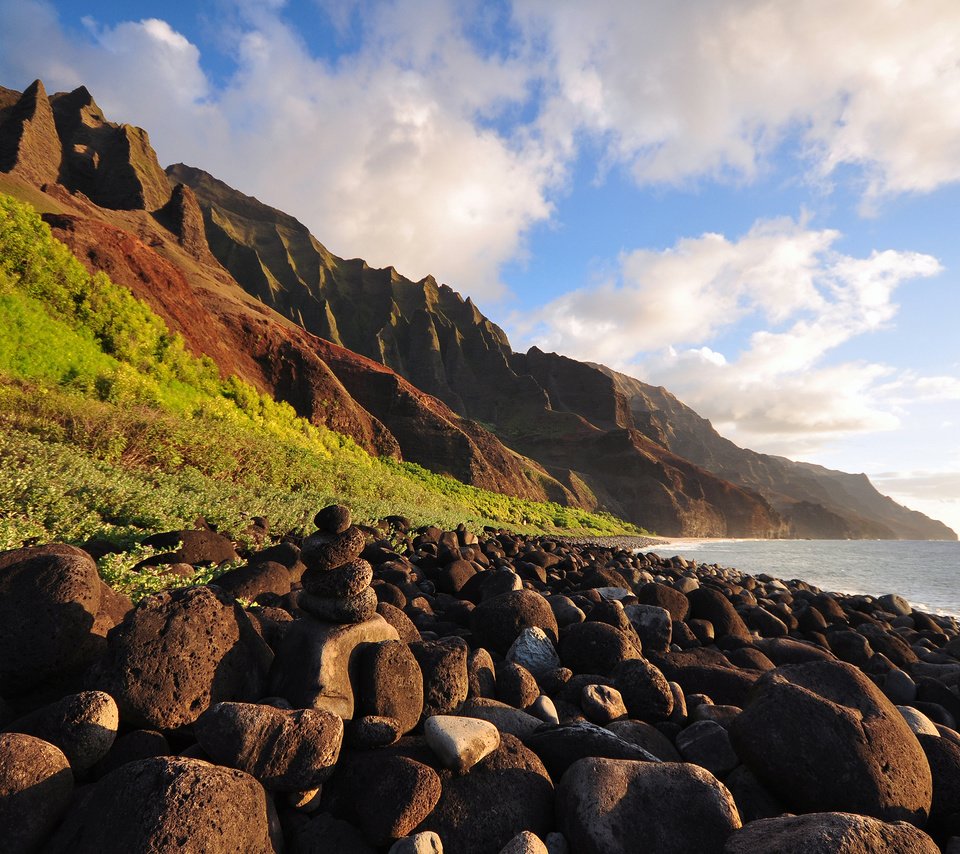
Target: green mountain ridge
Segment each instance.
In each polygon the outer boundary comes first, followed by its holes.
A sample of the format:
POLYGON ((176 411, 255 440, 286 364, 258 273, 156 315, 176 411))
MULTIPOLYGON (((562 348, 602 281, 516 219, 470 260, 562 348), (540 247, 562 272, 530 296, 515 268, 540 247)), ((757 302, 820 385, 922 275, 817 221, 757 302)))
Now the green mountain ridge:
POLYGON ((568 506, 604 510, 664 534, 686 536, 956 538, 951 530, 880 495, 865 478, 755 453, 735 446, 670 394, 599 367, 535 349, 515 354, 502 330, 452 288, 429 277, 414 283, 393 268, 373 269, 360 259, 339 259, 294 218, 232 188, 202 170, 177 163, 163 177, 144 131, 107 122, 85 88, 47 98, 39 81, 14 100, 12 89, 0 91, 0 150, 12 188, 54 212, 47 219, 91 270, 104 270, 151 306, 185 341, 192 353, 210 355, 223 374, 236 373, 260 392, 289 403, 315 424, 345 431, 370 452, 402 458, 485 488, 528 498, 550 498, 568 506), (49 177, 51 154, 60 160, 56 183, 39 182, 40 171, 49 177))

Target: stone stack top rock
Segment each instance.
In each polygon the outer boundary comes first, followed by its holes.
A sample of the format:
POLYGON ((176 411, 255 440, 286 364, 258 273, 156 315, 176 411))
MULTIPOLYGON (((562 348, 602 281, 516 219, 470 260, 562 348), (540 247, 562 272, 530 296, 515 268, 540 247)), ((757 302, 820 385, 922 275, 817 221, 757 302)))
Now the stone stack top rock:
POLYGON ((373 578, 373 571, 370 563, 360 557, 367 541, 361 529, 351 524, 350 509, 340 505, 330 505, 317 512, 314 521, 319 530, 306 538, 302 544, 301 559, 307 568, 301 579, 304 590, 298 599, 301 608, 321 620, 333 623, 361 623, 373 616, 377 607, 377 597, 370 585, 373 578))

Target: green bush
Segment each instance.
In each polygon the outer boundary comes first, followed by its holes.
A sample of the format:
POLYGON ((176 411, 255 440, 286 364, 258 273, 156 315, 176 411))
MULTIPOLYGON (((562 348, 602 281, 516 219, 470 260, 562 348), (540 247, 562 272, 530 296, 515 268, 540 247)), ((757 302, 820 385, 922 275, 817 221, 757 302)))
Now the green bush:
MULTIPOLYGON (((299 418, 290 405, 275 401, 235 376, 222 378, 210 358, 196 358, 149 308, 102 274, 90 275, 29 207, 0 194, 0 348, 0 548, 53 539, 79 543, 96 536, 130 549, 147 534, 189 525, 201 514, 234 535, 243 531, 252 516, 266 516, 281 533, 304 526, 318 506, 335 501, 350 504, 357 519, 369 522, 395 512, 409 517, 416 524, 503 526, 517 530, 637 534, 636 529, 613 517, 486 492, 411 464, 373 458, 348 438, 299 418)), ((136 582, 126 575, 120 587, 141 593, 164 579, 136 582)), ((127 558, 115 558, 110 566, 130 563, 127 558)))

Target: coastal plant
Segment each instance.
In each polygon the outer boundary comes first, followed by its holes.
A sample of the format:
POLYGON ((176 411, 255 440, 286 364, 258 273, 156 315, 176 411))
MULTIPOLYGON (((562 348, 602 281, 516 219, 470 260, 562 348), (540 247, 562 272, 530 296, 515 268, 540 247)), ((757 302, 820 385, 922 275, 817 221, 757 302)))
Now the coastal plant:
MULTIPOLYGON (((300 418, 289 404, 272 400, 236 376, 221 377, 211 359, 194 356, 150 309, 102 273, 90 275, 28 206, 0 194, 0 348, 0 548, 55 539, 75 543, 102 538, 129 552, 148 534, 188 526, 201 515, 232 536, 240 536, 253 515, 268 517, 275 532, 307 531, 315 508, 336 501, 350 504, 358 521, 369 522, 397 512, 416 524, 499 526, 527 532, 639 533, 636 529, 611 516, 490 493, 408 463, 372 457, 349 438, 300 418)), ((138 594, 174 580, 141 578, 113 576, 117 584, 138 594)))

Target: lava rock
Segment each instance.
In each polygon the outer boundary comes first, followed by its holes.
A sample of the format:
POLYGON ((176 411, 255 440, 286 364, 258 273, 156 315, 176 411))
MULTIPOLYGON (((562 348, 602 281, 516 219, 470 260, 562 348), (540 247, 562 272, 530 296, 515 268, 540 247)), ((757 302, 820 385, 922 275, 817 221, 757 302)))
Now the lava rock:
POLYGON ((723 850, 724 854, 807 854, 811 852, 829 852, 833 854, 939 854, 939 848, 928 835, 910 824, 902 821, 887 823, 867 816, 838 812, 823 812, 803 815, 767 818, 751 822, 730 836, 723 850))
POLYGON ((546 600, 535 591, 524 589, 502 594, 481 602, 471 614, 471 628, 479 645, 505 656, 524 628, 539 627, 555 645, 558 639, 558 626, 552 610, 546 600))
POLYGON ((264 593, 270 593, 280 596, 286 595, 291 590, 291 576, 289 570, 281 564, 271 561, 262 561, 229 571, 218 577, 214 583, 234 599, 242 599, 251 602, 264 593))
POLYGON ((339 755, 343 737, 343 722, 337 715, 315 709, 285 710, 257 704, 225 702, 213 705, 199 717, 194 726, 194 732, 200 745, 215 762, 244 771, 257 779, 265 788, 275 791, 300 791, 316 787, 329 778, 339 755))
POLYGON ((301 559, 308 569, 319 571, 334 569, 359 558, 366 542, 363 531, 356 527, 350 527, 339 533, 317 532, 304 539, 301 548, 301 559))
POLYGON ((0 553, 0 695, 10 697, 24 693, 71 670, 83 667, 96 651, 90 644, 91 633, 101 604, 101 584, 95 563, 87 553, 73 546, 55 545, 26 548, 0 553))
POLYGON ((369 645, 360 651, 359 678, 359 707, 363 715, 395 718, 401 734, 408 732, 416 726, 422 714, 424 684, 422 671, 415 657, 407 644, 399 640, 387 640, 369 645))
POLYGON ((38 850, 69 806, 74 786, 74 779, 67 759, 60 749, 44 740, 20 733, 0 734, 0 827, 2 831, 2 846, 5 851, 26 853, 38 850))
POLYGON ((275 848, 270 832, 272 807, 262 786, 252 777, 241 771, 214 766, 196 759, 175 757, 146 759, 126 764, 98 781, 82 799, 73 806, 44 851, 50 854, 101 854, 105 851, 181 851, 187 854, 207 854, 211 852, 241 851, 251 854, 273 854, 275 848))
POLYGON ((301 579, 304 588, 311 594, 318 597, 340 597, 347 598, 357 596, 368 588, 373 578, 373 568, 369 562, 360 557, 336 568, 328 570, 312 568, 305 571, 301 579))
POLYGON ((87 770, 106 755, 116 738, 119 718, 117 705, 111 696, 99 691, 87 691, 65 697, 16 720, 4 729, 8 732, 16 732, 34 736, 57 746, 65 755, 75 773, 87 770))
POLYGON ((334 504, 325 507, 318 511, 314 518, 314 525, 322 532, 328 534, 341 534, 348 530, 352 523, 350 509, 346 506, 334 504))
POLYGON ((325 709, 347 720, 353 718, 355 707, 355 691, 358 686, 362 650, 366 644, 398 639, 396 630, 378 614, 363 623, 345 624, 322 623, 309 619, 295 620, 284 635, 270 677, 270 693, 286 698, 296 708, 325 709))
POLYGON ((321 621, 334 623, 347 624, 363 623, 369 620, 376 614, 378 603, 375 591, 368 587, 358 594, 350 597, 324 597, 316 596, 307 591, 301 591, 297 600, 298 606, 321 621))
POLYGON ((196 587, 169 591, 145 598, 109 636, 106 656, 97 663, 90 680, 93 686, 111 695, 117 702, 122 722, 129 726, 159 729, 173 729, 192 724, 211 703, 228 700, 252 700, 262 695, 273 654, 252 626, 243 609, 216 587, 196 587))
POLYGON ((559 652, 562 663, 576 673, 584 673, 610 675, 620 663, 628 659, 640 659, 642 654, 639 641, 622 631, 602 622, 587 622, 573 625, 565 629, 559 645, 559 652))
POLYGON ((456 712, 468 696, 467 659, 469 648, 463 638, 449 637, 436 641, 426 641, 410 644, 410 648, 421 668, 423 679, 423 718, 456 712))
POLYGON ((868 678, 851 666, 838 662, 814 662, 780 667, 764 675, 757 684, 753 697, 729 729, 738 756, 789 808, 799 812, 849 811, 887 820, 905 820, 922 823, 929 813, 933 787, 921 746, 897 710, 868 678))
POLYGON ((614 684, 621 695, 626 706, 627 711, 632 718, 653 722, 669 718, 673 711, 674 699, 668 681, 661 671, 644 659, 637 658, 625 661, 618 665, 613 673, 614 684))
POLYGON ((626 741, 611 731, 585 720, 552 727, 541 727, 527 738, 526 743, 542 760, 552 779, 559 780, 572 764, 585 757, 601 757, 610 759, 660 762, 656 756, 635 744, 626 741))
POLYGON ((642 840, 643 849, 668 854, 722 854, 727 837, 742 825, 730 792, 705 769, 682 763, 651 763, 590 757, 579 760, 565 773, 557 789, 557 814, 560 826, 572 849, 580 854, 626 854, 637 850, 637 841, 642 840))
POLYGON ((441 837, 445 854, 496 854, 521 831, 529 830, 542 837, 554 826, 554 789, 550 778, 537 756, 510 735, 502 735, 500 747, 462 776, 446 770, 441 772, 442 794, 435 808, 419 826, 418 830, 432 830, 441 837))

